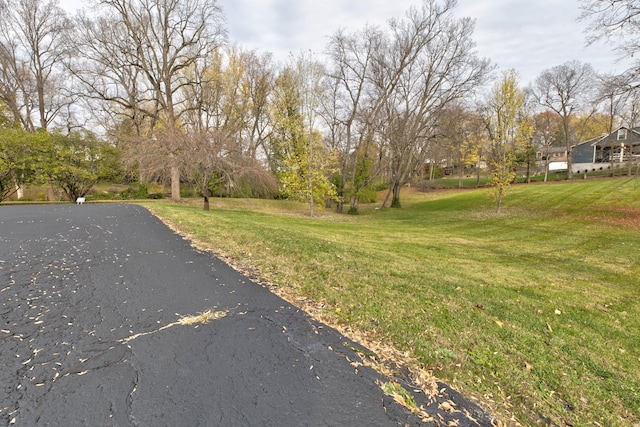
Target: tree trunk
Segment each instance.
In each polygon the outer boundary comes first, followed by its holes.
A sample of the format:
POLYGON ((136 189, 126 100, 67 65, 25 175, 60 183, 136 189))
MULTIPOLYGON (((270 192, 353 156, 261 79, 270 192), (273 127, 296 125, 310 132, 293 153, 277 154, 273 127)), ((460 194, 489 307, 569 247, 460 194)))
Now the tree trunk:
POLYGON ((610 131, 609 139, 610 141, 610 151, 609 155, 610 159, 610 167, 611 173, 610 171, 610 176, 613 177, 615 176, 614 169, 615 165, 614 154, 614 145, 613 138, 610 131))
POLYGON ((387 204, 392 193, 392 189, 390 187, 386 195, 381 207, 384 208, 386 208, 387 204))
POLYGON ((566 151, 567 174, 566 177, 567 181, 572 179, 572 173, 571 150, 571 146, 569 124, 569 117, 565 115, 563 118, 563 127, 565 139, 566 151))
POLYGON ((54 201, 55 199, 55 195, 54 188, 52 183, 50 183, 47 185, 46 196, 46 200, 49 201, 54 201))
POLYGON ((359 201, 359 196, 355 193, 350 199, 350 205, 348 213, 351 214, 356 214, 358 213, 359 201))
MULTIPOLYGON (((18 184, 16 184, 16 191, 17 199, 22 199, 24 196, 24 188, 22 185, 18 184)), ((631 170, 631 168, 629 168, 629 173, 631 170)))
POLYGON ((344 204, 345 182, 344 173, 342 173, 340 178, 340 182, 339 183, 340 187, 337 192, 338 194, 338 198, 336 210, 337 213, 343 213, 344 204))
POLYGON ((178 166, 172 164, 171 169, 171 193, 172 201, 179 202, 181 197, 180 194, 180 171, 178 166))
POLYGON ((209 197, 206 195, 205 194, 204 199, 203 210, 205 211, 209 211, 210 209, 209 197))
POLYGON ((503 195, 503 189, 501 186, 498 190, 497 201, 496 213, 499 214, 500 214, 501 210, 501 206, 503 195))
POLYGON ((547 159, 545 162, 545 169, 544 182, 547 182, 548 180, 549 167, 549 163, 547 159))
POLYGON ((391 204, 392 209, 393 208, 400 208, 401 206, 400 199, 400 195, 401 185, 398 183, 394 183, 393 188, 393 196, 391 204))

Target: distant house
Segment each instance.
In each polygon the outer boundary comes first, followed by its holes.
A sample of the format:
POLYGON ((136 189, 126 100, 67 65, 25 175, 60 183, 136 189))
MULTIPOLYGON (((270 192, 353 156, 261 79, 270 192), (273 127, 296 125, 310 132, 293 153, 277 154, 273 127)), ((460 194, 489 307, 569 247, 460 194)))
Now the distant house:
POLYGON ((567 152, 565 147, 544 147, 543 150, 536 153, 536 161, 539 167, 543 168, 548 165, 548 172, 567 171, 567 152))
POLYGON ((609 168, 612 162, 616 165, 622 166, 623 163, 636 162, 640 159, 640 128, 632 128, 620 127, 610 134, 606 134, 581 143, 573 147, 571 155, 572 163, 572 172, 576 173, 603 170, 609 168))

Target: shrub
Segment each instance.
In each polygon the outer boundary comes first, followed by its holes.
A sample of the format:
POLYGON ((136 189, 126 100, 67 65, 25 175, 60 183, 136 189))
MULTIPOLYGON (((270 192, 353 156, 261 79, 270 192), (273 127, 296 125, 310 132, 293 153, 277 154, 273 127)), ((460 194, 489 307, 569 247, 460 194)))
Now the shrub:
POLYGON ((378 196, 378 192, 372 185, 366 187, 359 192, 359 199, 361 203, 375 203, 377 200, 378 196))
POLYGON ((120 193, 123 199, 145 199, 149 198, 148 186, 149 185, 137 182, 139 183, 134 183, 130 185, 127 189, 120 193))
POLYGON ((381 182, 376 183, 374 189, 379 192, 380 191, 385 191, 389 189, 389 185, 388 182, 383 181, 379 181, 381 182))
POLYGON ((180 196, 183 198, 192 198, 197 196, 196 192, 193 188, 189 186, 183 185, 180 190, 180 196))

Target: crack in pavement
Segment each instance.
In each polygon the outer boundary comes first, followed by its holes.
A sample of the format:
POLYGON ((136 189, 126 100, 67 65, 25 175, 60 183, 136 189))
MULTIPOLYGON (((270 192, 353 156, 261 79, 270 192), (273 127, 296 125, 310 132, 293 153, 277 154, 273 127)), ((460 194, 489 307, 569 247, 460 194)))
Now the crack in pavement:
POLYGON ((228 312, 224 311, 216 311, 208 310, 197 315, 189 315, 181 317, 178 321, 170 323, 159 328, 151 331, 139 333, 119 340, 119 342, 126 343, 145 336, 151 335, 175 326, 182 326, 198 324, 206 324, 212 320, 216 320, 227 316, 228 312))

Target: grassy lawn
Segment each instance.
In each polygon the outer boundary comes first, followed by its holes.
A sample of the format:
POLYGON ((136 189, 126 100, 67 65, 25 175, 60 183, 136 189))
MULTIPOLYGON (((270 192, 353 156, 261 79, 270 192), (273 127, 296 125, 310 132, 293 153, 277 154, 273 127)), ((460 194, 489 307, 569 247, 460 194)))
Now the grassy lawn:
POLYGON ((364 206, 358 216, 338 215, 325 209, 313 218, 305 217, 305 206, 285 201, 215 199, 209 212, 202 211, 200 199, 178 204, 163 202, 146 204, 152 211, 194 239, 277 286, 295 302, 314 301, 315 315, 352 332, 365 341, 385 343, 409 354, 454 388, 480 400, 487 409, 513 425, 640 426, 640 181, 634 177, 514 186, 506 197, 502 215, 496 215, 488 190, 451 190, 428 193, 408 191, 402 195, 402 209, 396 210, 364 206))

